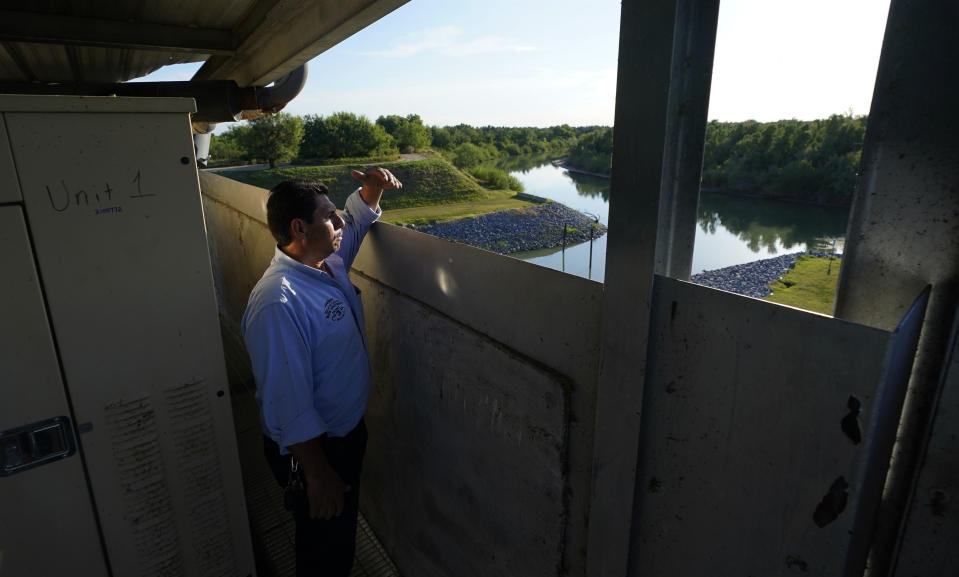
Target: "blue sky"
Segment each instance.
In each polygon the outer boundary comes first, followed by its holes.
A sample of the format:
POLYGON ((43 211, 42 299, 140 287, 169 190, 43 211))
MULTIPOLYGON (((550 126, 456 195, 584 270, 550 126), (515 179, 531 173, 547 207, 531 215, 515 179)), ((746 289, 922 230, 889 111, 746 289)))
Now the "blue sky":
MULTIPOLYGON (((307 87, 285 110, 298 115, 350 111, 374 119, 380 115, 417 113, 430 125, 468 124, 478 126, 612 125, 614 113, 620 6, 619 0, 414 0, 311 61, 307 87)), ((722 0, 720 11, 709 118, 727 121, 823 118, 834 113, 867 114, 890 0, 722 0)), ((151 75, 151 79, 188 79, 198 65, 173 66, 151 75)))

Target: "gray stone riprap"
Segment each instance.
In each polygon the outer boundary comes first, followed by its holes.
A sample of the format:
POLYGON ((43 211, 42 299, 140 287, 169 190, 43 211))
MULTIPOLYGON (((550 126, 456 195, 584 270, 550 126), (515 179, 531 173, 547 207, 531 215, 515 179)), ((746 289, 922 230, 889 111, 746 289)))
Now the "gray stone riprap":
MULTIPOLYGON (((415 230, 460 243, 503 254, 562 246, 564 225, 568 226, 567 245, 588 241, 590 228, 595 222, 586 215, 557 202, 549 202, 544 204, 497 212, 453 221, 409 227, 415 230)), ((596 223, 594 238, 602 236, 608 230, 604 224, 596 223)))
POLYGON ((747 263, 704 272, 692 275, 691 282, 705 286, 756 298, 764 298, 772 293, 769 285, 780 278, 793 268, 798 257, 804 254, 809 254, 817 257, 842 256, 818 252, 798 252, 747 263))

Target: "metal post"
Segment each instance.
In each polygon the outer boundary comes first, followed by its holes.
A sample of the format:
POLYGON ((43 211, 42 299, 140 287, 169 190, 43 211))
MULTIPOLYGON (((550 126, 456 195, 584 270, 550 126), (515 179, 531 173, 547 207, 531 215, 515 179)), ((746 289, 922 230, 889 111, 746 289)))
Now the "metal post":
POLYGON ((591 278, 591 272, 593 256, 593 245, 595 225, 590 225, 590 240, 589 257, 588 274, 588 278, 592 279, 591 278))

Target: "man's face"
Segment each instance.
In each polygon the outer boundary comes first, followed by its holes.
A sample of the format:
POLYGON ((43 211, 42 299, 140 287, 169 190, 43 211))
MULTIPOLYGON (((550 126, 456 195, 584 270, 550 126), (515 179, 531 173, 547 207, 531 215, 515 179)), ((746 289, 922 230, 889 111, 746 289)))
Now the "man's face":
POLYGON ((307 230, 307 237, 308 249, 311 255, 316 257, 317 262, 326 258, 340 248, 344 220, 337 214, 335 205, 324 195, 315 196, 316 208, 313 214, 313 223, 305 223, 307 230))

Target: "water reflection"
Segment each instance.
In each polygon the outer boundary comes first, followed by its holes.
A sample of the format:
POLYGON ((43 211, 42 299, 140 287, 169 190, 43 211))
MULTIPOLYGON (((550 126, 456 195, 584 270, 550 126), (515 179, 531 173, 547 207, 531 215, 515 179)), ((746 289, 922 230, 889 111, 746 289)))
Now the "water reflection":
POLYGON ((701 192, 697 218, 700 227, 705 234, 715 235, 721 228, 737 236, 752 252, 757 253, 764 249, 770 254, 775 254, 784 249, 788 251, 799 250, 825 251, 831 249, 835 240, 837 251, 841 251, 848 218, 848 209, 819 206, 701 192))
POLYGON ((551 163, 553 159, 547 152, 543 154, 511 157, 502 158, 496 162, 495 167, 508 172, 516 172, 527 173, 531 170, 551 163))
POLYGON ((566 170, 565 175, 570 178, 574 185, 578 195, 592 198, 601 197, 604 202, 608 202, 610 189, 610 179, 567 171, 566 170))
MULTIPOLYGON (((818 251, 831 250, 835 241, 835 250, 841 253, 848 217, 848 209, 725 195, 704 192, 700 195, 694 251, 691 272, 695 273, 753 261, 785 253, 807 250, 818 251)), ((505 166, 516 166, 510 172, 522 181, 528 193, 562 202, 571 208, 599 216, 601 222, 608 225, 608 206, 610 183, 608 179, 570 172, 550 164, 548 157, 507 159, 505 166)), ((513 255, 540 265, 602 281, 605 273, 605 253, 607 236, 596 239, 593 248, 593 267, 589 267, 589 243, 568 247, 566 251, 554 249, 513 255)))

